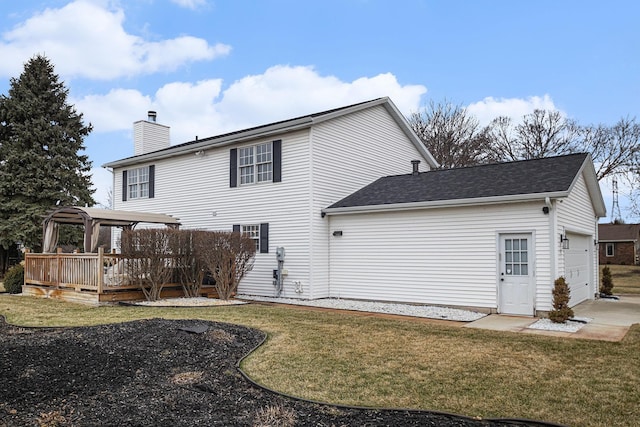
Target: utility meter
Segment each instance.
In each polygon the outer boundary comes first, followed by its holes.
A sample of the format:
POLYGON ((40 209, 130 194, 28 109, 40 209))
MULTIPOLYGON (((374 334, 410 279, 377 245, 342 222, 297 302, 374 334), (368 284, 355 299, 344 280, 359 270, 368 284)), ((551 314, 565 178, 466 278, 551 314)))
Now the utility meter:
POLYGON ((283 247, 277 247, 276 250, 276 257, 277 261, 284 261, 285 257, 285 248, 283 247))

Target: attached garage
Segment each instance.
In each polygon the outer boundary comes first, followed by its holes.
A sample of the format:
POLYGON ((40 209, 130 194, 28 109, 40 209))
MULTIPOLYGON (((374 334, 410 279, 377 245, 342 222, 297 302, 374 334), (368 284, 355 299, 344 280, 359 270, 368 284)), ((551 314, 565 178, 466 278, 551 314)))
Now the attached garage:
POLYGON ((597 264, 595 242, 598 218, 605 215, 604 205, 589 154, 576 154, 551 158, 409 174, 382 178, 324 210, 323 215, 328 216, 330 229, 329 252, 330 297, 392 301, 478 308, 506 314, 531 315, 551 309, 553 281, 564 274, 572 288, 572 305, 595 296, 597 264))
POLYGON ((564 249, 564 262, 565 278, 570 288, 571 293, 571 297, 569 305, 573 306, 588 299, 593 291, 592 257, 594 257, 593 250, 593 238, 589 236, 572 233, 566 233, 569 249, 564 249))

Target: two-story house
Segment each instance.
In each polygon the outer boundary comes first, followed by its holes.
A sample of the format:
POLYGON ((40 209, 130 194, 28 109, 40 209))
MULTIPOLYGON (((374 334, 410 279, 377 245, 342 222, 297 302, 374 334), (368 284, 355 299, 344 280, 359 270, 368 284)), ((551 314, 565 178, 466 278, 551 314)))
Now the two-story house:
POLYGON ((606 213, 590 156, 586 154, 437 171, 438 164, 411 129, 404 117, 387 97, 357 104, 169 147, 168 127, 158 124, 154 117, 134 123, 135 156, 105 164, 113 170, 115 209, 164 213, 180 218, 183 227, 244 232, 254 238, 258 249, 253 270, 240 282, 239 293, 274 297, 273 272, 278 266, 276 248, 285 248, 283 289, 280 296, 307 299, 334 297, 473 307, 502 313, 530 315, 551 309, 553 280, 564 274, 572 289, 571 306, 597 294, 597 220, 606 213))
POLYGON ((244 130, 169 146, 169 128, 156 122, 155 112, 150 114, 149 119, 134 123, 135 156, 106 164, 113 172, 115 209, 167 213, 179 218, 184 228, 193 228, 231 231, 235 228, 255 238, 258 249, 253 270, 242 280, 240 293, 274 295, 272 275, 277 266, 275 253, 277 247, 285 248, 284 277, 284 295, 305 298, 329 297, 329 223, 320 215, 323 209, 381 176, 411 171, 411 160, 420 159, 423 171, 437 167, 437 163, 412 131, 403 116, 387 97, 371 101, 244 130))

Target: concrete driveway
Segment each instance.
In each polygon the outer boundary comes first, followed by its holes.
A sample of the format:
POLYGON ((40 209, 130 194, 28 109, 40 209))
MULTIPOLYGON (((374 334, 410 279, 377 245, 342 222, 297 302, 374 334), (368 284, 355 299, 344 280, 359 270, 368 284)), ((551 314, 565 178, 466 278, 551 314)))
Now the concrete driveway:
POLYGON ((465 327, 504 331, 508 331, 550 336, 611 341, 618 341, 622 340, 632 325, 640 322, 640 295, 621 295, 617 301, 605 299, 589 300, 579 304, 573 308, 575 316, 579 318, 589 318, 593 319, 576 332, 565 332, 531 329, 527 327, 539 319, 532 317, 527 317, 493 314, 465 325, 465 327))

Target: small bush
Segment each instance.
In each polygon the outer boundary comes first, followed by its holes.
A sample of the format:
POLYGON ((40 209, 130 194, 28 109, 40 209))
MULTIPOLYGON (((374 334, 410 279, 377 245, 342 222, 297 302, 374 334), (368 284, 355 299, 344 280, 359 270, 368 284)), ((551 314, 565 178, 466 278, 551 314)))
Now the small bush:
POLYGON ((602 279, 600 288, 600 292, 605 295, 612 295, 613 281, 610 268, 607 266, 605 266, 602 271, 602 279))
POLYGON ((574 316, 573 310, 568 306, 570 298, 570 289, 564 277, 560 277, 554 281, 553 300, 553 309, 549 313, 549 319, 555 323, 565 323, 570 318, 574 316))
POLYGON ((24 268, 22 264, 17 264, 8 270, 4 277, 3 284, 6 291, 12 294, 18 294, 22 292, 22 286, 24 282, 24 268))

